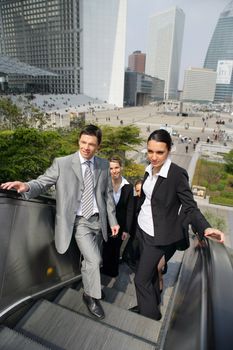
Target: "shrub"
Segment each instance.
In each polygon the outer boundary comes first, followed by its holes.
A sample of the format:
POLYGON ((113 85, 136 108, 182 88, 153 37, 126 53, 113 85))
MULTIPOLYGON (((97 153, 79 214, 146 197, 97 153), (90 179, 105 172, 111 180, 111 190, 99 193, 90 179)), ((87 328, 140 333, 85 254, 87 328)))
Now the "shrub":
POLYGON ((228 198, 229 198, 233 199, 233 192, 222 191, 224 192, 221 193, 221 197, 228 198))
POLYGON ((216 228, 222 231, 225 231, 226 229, 226 223, 224 219, 220 216, 215 215, 213 212, 207 211, 204 214, 204 215, 207 220, 211 225, 211 226, 216 228))
MULTIPOLYGON (((209 185, 209 190, 213 192, 218 190, 218 185, 216 184, 209 184, 209 185)), ((208 185, 206 186, 207 188, 208 186, 208 185)))
POLYGON ((220 182, 217 186, 217 190, 219 191, 223 191, 225 187, 225 184, 222 182, 220 182))
POLYGON ((219 196, 213 197, 212 196, 209 198, 209 202, 212 204, 222 205, 227 206, 233 206, 233 200, 232 198, 228 198, 219 196))
POLYGON ((231 206, 233 202, 232 194, 233 192, 233 175, 226 172, 224 164, 220 164, 215 162, 210 162, 206 160, 199 159, 197 163, 193 180, 192 184, 206 187, 207 191, 207 195, 210 196, 210 202, 214 204, 226 205, 231 206))
POLYGON ((231 175, 229 175, 227 181, 228 186, 233 187, 233 176, 231 175))

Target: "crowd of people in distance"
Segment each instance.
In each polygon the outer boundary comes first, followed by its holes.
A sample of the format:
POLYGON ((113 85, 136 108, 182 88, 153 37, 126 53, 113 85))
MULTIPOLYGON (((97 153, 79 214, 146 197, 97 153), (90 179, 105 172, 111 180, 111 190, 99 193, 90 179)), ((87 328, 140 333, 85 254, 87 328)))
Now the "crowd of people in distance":
POLYGON ((149 136, 147 142, 147 156, 148 162, 143 179, 135 183, 135 189, 124 177, 122 160, 117 156, 111 157, 109 161, 95 155, 101 146, 102 134, 101 129, 94 125, 87 125, 81 130, 78 140, 78 151, 68 156, 55 158, 52 164, 45 172, 37 178, 28 182, 12 181, 1 184, 1 188, 6 190, 15 189, 26 199, 34 198, 46 191, 52 186, 56 185, 56 192, 55 245, 58 253, 63 254, 67 251, 73 235, 83 259, 81 269, 83 288, 83 301, 92 315, 98 319, 104 319, 105 313, 100 301, 102 296, 100 271, 112 277, 116 277, 119 273, 119 261, 122 242, 130 235, 122 258, 135 272, 135 286, 137 301, 137 305, 131 310, 147 317, 157 320, 161 319, 160 305, 163 282, 162 274, 166 271, 168 262, 177 249, 189 247, 187 241, 189 225, 194 228, 200 239, 211 237, 223 244, 224 234, 210 225, 197 206, 190 188, 186 170, 171 161, 170 156, 172 141, 170 134, 164 129, 155 130, 149 136))

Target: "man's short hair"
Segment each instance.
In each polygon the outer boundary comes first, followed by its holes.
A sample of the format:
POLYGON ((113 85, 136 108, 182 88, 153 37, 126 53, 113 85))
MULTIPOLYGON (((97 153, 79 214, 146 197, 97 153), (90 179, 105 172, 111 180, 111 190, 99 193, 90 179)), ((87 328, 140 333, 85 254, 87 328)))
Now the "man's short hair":
POLYGON ((84 135, 96 136, 98 143, 98 145, 100 145, 102 140, 102 132, 100 128, 95 125, 89 124, 91 125, 89 125, 83 126, 85 127, 81 130, 80 134, 80 138, 83 134, 84 135))

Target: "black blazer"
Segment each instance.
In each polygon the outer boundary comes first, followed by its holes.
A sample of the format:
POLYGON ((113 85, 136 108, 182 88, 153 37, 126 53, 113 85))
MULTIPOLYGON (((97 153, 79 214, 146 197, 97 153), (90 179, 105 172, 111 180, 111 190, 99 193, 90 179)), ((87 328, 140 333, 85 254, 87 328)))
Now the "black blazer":
MULTIPOLYGON (((189 185, 187 171, 174 163, 171 163, 167 178, 159 176, 152 193, 151 204, 153 219, 154 230, 155 234, 154 239, 155 245, 168 245, 182 240, 188 236, 189 223, 193 226, 201 238, 203 238, 203 233, 206 228, 211 226, 210 225, 197 207, 197 203, 194 201, 192 192, 189 185)), ((142 188, 140 203, 140 208, 146 198, 142 188)), ((146 171, 143 181, 144 183, 148 175, 146 171)))
MULTIPOLYGON (((131 184, 126 184, 122 187, 119 201, 116 206, 116 215, 117 221, 120 226, 120 230, 119 233, 125 232, 130 233, 132 228, 134 213, 134 202, 133 189, 133 185, 131 184)), ((111 232, 110 227, 109 228, 109 232, 111 232)))

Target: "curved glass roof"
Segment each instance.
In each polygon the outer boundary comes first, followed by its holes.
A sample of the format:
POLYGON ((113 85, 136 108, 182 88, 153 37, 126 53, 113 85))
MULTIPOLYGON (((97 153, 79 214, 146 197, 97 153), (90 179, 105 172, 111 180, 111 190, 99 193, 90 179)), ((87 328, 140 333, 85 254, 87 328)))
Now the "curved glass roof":
POLYGON ((0 55, 0 73, 9 74, 29 75, 30 76, 57 76, 57 74, 32 66, 29 65, 18 60, 18 59, 7 56, 0 55))

